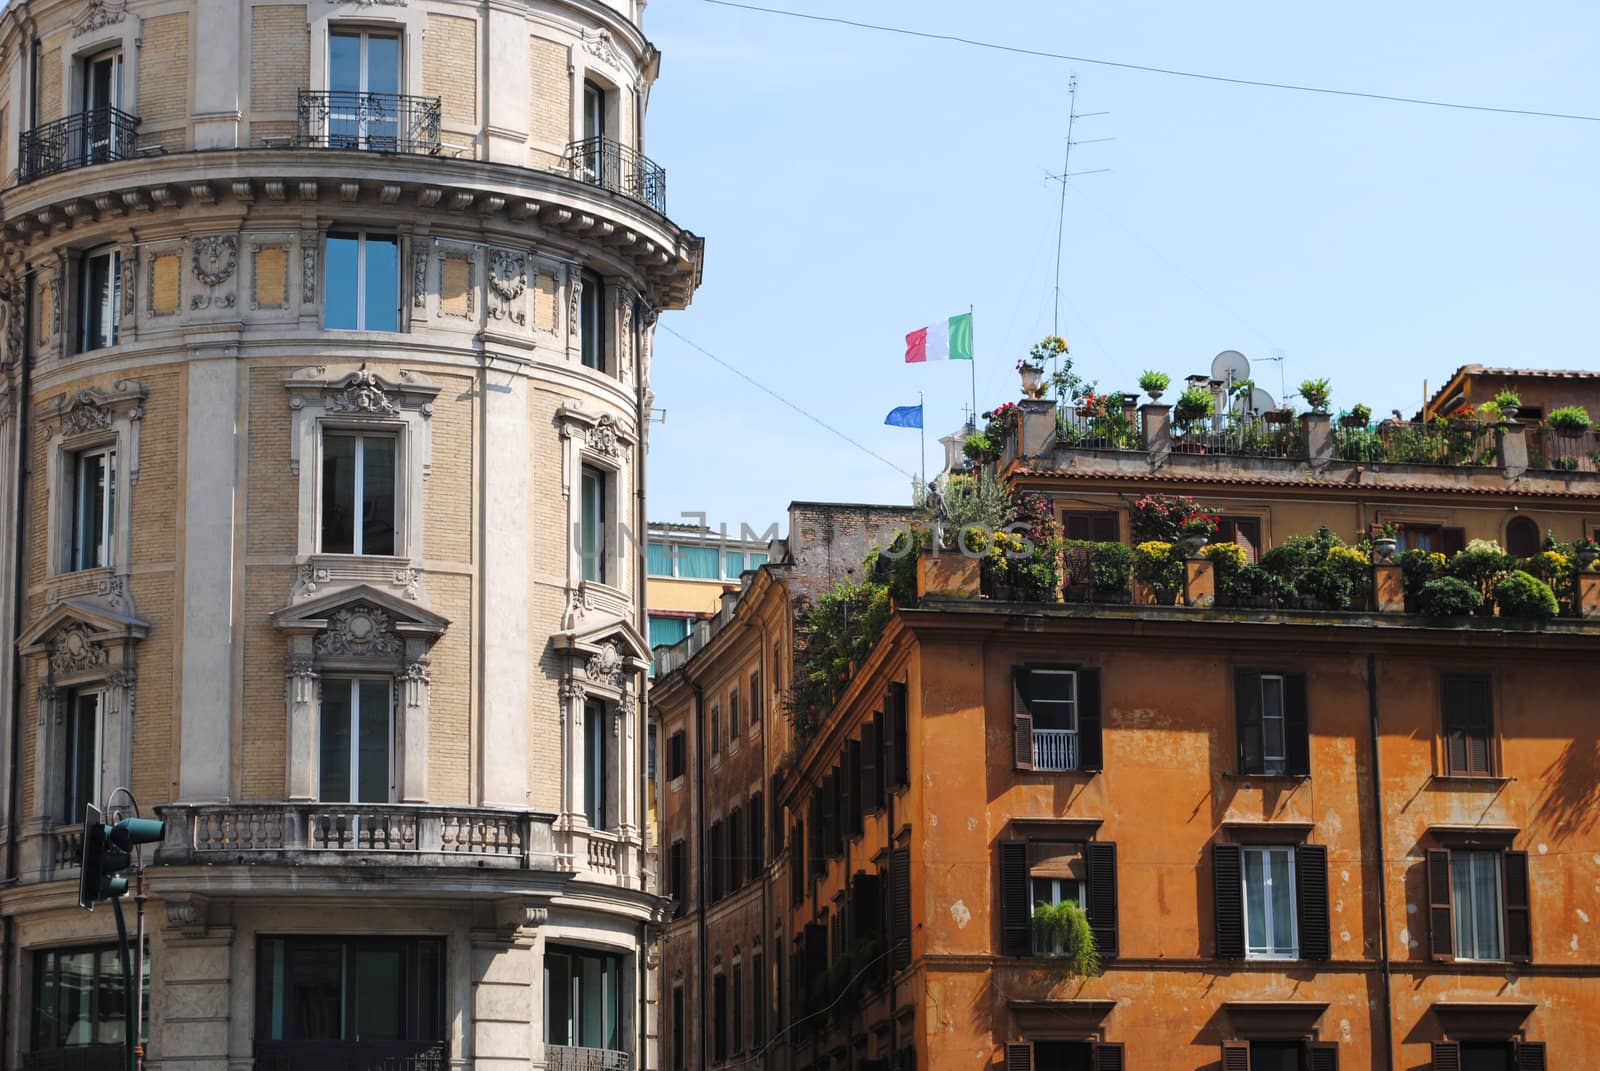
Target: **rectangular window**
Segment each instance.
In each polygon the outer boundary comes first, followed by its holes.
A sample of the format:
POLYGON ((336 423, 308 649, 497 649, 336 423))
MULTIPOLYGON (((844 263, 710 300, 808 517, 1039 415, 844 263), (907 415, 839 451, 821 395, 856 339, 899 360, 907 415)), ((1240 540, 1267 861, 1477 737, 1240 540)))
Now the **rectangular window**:
POLYGON ((650 615, 648 619, 650 645, 653 649, 660 646, 670 646, 679 642, 688 635, 690 621, 686 618, 650 615))
POLYGON ((742 963, 733 963, 731 978, 731 1053, 736 1057, 744 1052, 743 980, 742 963))
POLYGON ((761 727, 762 707, 762 693, 761 688, 762 678, 760 673, 753 673, 750 677, 750 723, 753 728, 761 727))
POLYGON ((727 1060, 728 1051, 727 978, 719 973, 713 977, 713 1022, 712 1026, 713 1062, 722 1063, 727 1060))
POLYGON ((746 557, 745 569, 754 570, 759 568, 768 562, 769 558, 767 553, 763 552, 747 552, 746 557))
POLYGON ((1101 542, 1117 542, 1120 538, 1120 519, 1117 511, 1079 510, 1063 510, 1062 521, 1065 538, 1071 540, 1101 542))
POLYGON ((72 571, 111 566, 116 509, 115 487, 116 451, 114 446, 80 451, 69 456, 71 468, 71 539, 68 568, 72 571))
POLYGON ((1459 850, 1450 852, 1450 867, 1454 924, 1455 957, 1459 959, 1496 960, 1504 959, 1502 937, 1501 858, 1499 852, 1459 850))
POLYGON ((764 958, 760 953, 752 956, 751 971, 751 1024, 753 1049, 758 1050, 765 1044, 765 1037, 767 1012, 766 1003, 766 979, 764 967, 764 958))
POLYGON ((1492 746, 1493 724, 1492 681, 1488 675, 1472 674, 1446 674, 1441 679, 1442 723, 1446 773, 1457 776, 1489 776, 1492 772, 1492 746))
POLYGON ((623 1043, 621 1035, 624 979, 623 956, 552 944, 547 946, 544 969, 545 993, 545 1037, 548 1044, 614 1050, 622 1050, 623 1043))
POLYGON ((712 756, 720 755, 721 743, 721 723, 720 708, 715 704, 711 707, 710 716, 710 728, 709 732, 712 756))
POLYGON ((678 577, 683 578, 716 580, 720 578, 718 550, 712 546, 681 545, 676 548, 678 577))
MULTIPOLYGON (((344 937, 320 936, 262 936, 257 951, 256 1040, 272 1050, 266 1062, 276 1066, 297 1066, 301 1061, 316 1062, 319 1055, 329 1063, 345 1061, 330 1054, 326 1042, 443 1042, 445 1038, 444 957, 443 940, 433 938, 344 937), (295 1042, 323 1042, 296 1052, 295 1042)), ((258 1061, 270 1053, 257 1050, 258 1061)))
POLYGON ((708 829, 707 850, 709 857, 709 901, 713 903, 720 901, 724 894, 724 873, 726 858, 723 821, 719 820, 712 823, 708 829))
MULTIPOLYGON (((31 1012, 32 1048, 35 1052, 103 1046, 111 1047, 103 1064, 90 1057, 82 1067, 114 1066, 124 1051, 127 995, 123 983, 119 948, 116 944, 89 947, 53 949, 34 954, 33 1002, 31 1012)), ((149 994, 151 959, 148 946, 143 961, 144 986, 149 994)), ((147 995, 141 1036, 147 1036, 149 1004, 147 995)), ((76 1061, 64 1064, 45 1062, 41 1066, 80 1066, 76 1061)))
MULTIPOLYGON (((605 372, 605 353, 604 290, 601 278, 592 272, 584 271, 580 298, 580 357, 583 365, 597 371, 605 372)), ((603 154, 596 152, 596 158, 603 154)))
POLYGON ((397 236, 359 231, 329 231, 326 242, 324 292, 324 325, 327 329, 393 332, 399 330, 399 246, 397 236))
POLYGON ((673 575, 673 547, 669 544, 650 542, 647 546, 647 572, 649 576, 669 577, 673 575))
POLYGON ((1262 541, 1260 519, 1251 517, 1223 516, 1219 518, 1217 534, 1213 538, 1213 542, 1231 542, 1237 544, 1244 552, 1248 563, 1258 562, 1262 541))
POLYGON ((609 551, 607 535, 607 521, 608 475, 600 470, 585 466, 581 475, 581 507, 579 552, 582 562, 582 574, 585 580, 607 584, 607 558, 609 551))
POLYGON ((680 839, 672 842, 669 851, 668 880, 668 893, 673 901, 673 918, 683 917, 687 907, 688 884, 687 847, 685 840, 680 839))
MULTIPOLYGON (((1027 847, 1030 907, 1049 906, 1071 903, 1084 906, 1084 885, 1085 865, 1081 844, 1060 842, 1029 842, 1027 847)), ((1032 945, 1033 955, 1065 955, 1068 950, 1060 936, 1049 932, 1035 924, 1032 945)))
POLYGON ((392 724, 392 679, 375 677, 324 677, 321 682, 318 800, 329 802, 381 803, 392 802, 393 739, 392 724))
POLYGON ((608 783, 607 742, 609 735, 606 723, 607 713, 604 704, 596 700, 588 700, 584 707, 584 796, 585 816, 592 829, 610 829, 607 801, 608 783))
POLYGON ((764 799, 762 793, 756 792, 747 806, 748 822, 748 859, 750 880, 754 881, 758 880, 765 864, 765 838, 764 799))
POLYGON ((358 432, 326 428, 322 432, 321 553, 394 556, 397 545, 397 485, 398 440, 394 434, 358 432))
POLYGON ((1271 672, 1238 671, 1235 675, 1236 729, 1238 748, 1238 772, 1244 775, 1309 776, 1309 738, 1305 675, 1271 672))
POLYGON ((1417 549, 1429 552, 1443 553, 1448 557, 1464 549, 1466 544, 1465 529, 1458 527, 1448 527, 1437 524, 1404 522, 1400 524, 1400 529, 1397 535, 1397 545, 1400 550, 1417 549))
POLYGON ((78 352, 86 352, 116 345, 118 340, 118 320, 120 304, 120 253, 112 247, 84 253, 80 263, 80 298, 78 352))
POLYGON ((724 577, 731 579, 738 579, 741 575, 745 568, 745 555, 741 552, 727 550, 724 554, 724 577))
POLYGON ((1242 848, 1244 914, 1247 958, 1298 959, 1296 928, 1296 895, 1294 885, 1294 849, 1289 847, 1260 847, 1246 846, 1242 848))
POLYGON ((684 777, 686 770, 686 738, 684 730, 678 730, 670 734, 668 742, 666 776, 669 781, 684 777))
POLYGON ((730 741, 737 741, 742 727, 740 716, 740 686, 735 685, 728 698, 729 709, 728 714, 728 722, 730 741))
POLYGON ((671 1019, 671 1071, 684 1071, 686 1064, 686 1048, 685 1044, 686 1016, 684 988, 680 985, 672 988, 671 1019))
POLYGON ((330 147, 394 152, 399 148, 399 102, 387 99, 399 94, 401 85, 400 40, 394 35, 349 29, 334 29, 329 34, 327 139, 330 147))
POLYGON ((102 792, 112 786, 103 785, 103 749, 105 693, 91 690, 72 690, 67 697, 65 763, 61 820, 68 823, 84 822, 86 805, 103 803, 102 792))
POLYGON ((741 808, 735 806, 730 812, 726 820, 726 843, 725 854, 726 888, 730 895, 743 885, 744 871, 743 813, 741 808))
POLYGON ((1032 769, 1048 771, 1067 771, 1078 769, 1077 674, 1071 670, 1042 668, 1019 668, 1016 675, 1020 704, 1031 717, 1032 769))

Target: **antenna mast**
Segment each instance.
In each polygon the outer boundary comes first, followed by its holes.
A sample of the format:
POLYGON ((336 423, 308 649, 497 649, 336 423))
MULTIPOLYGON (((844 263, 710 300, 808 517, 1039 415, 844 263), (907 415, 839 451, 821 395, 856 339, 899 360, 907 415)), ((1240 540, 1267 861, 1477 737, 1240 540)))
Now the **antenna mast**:
POLYGON ((1068 179, 1073 176, 1107 172, 1109 168, 1075 172, 1070 172, 1070 161, 1072 149, 1075 145, 1110 141, 1114 138, 1103 138, 1074 141, 1073 134, 1076 119, 1106 116, 1109 112, 1081 113, 1076 112, 1077 77, 1075 71, 1069 78, 1069 112, 1062 174, 1058 176, 1050 176, 1061 184, 1058 212, 1058 245, 1055 272, 1053 334, 1060 336, 1060 313, 1061 275, 1064 235, 1064 215, 1068 179))

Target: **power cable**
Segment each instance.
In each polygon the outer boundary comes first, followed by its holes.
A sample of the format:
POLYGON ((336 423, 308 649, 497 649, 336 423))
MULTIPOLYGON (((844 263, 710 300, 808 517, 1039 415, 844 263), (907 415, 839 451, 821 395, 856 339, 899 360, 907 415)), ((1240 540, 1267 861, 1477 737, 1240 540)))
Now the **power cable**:
POLYGON ((1088 64, 1117 69, 1259 88, 1264 88, 1485 113, 1600 123, 1600 116, 1472 104, 1361 91, 1249 79, 1079 56, 1007 45, 960 36, 864 22, 835 16, 826 16, 727 0, 702 0, 708 4, 754 12, 788 17, 994 50, 1018 55, 1088 64))
POLYGON ((787 407, 848 443, 873 457, 906 477, 913 479, 917 477, 871 449, 783 396, 675 330, 664 322, 658 327, 787 407))

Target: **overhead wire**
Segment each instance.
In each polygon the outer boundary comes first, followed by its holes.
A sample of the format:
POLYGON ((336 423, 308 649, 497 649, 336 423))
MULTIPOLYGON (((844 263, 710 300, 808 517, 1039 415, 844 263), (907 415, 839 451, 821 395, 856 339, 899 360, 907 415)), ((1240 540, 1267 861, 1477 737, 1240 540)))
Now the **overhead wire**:
POLYGON ((1583 114, 1465 103, 1433 99, 1221 75, 1074 55, 1004 44, 953 34, 947 34, 747 3, 736 0, 701 0, 705 3, 723 7, 963 45, 1015 54, 1181 78, 1252 87, 1493 114, 1600 123, 1600 116, 1583 114))

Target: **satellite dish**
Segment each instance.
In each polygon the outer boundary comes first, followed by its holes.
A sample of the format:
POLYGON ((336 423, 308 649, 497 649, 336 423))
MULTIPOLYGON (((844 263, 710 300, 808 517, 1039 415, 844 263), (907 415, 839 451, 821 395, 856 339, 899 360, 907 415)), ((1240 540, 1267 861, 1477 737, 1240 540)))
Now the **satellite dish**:
POLYGON ((1211 379, 1229 384, 1240 383, 1250 377, 1250 364, 1243 354, 1235 350, 1226 350, 1216 355, 1211 365, 1211 379))
POLYGON ((1247 415, 1252 416, 1258 416, 1276 408, 1276 403, 1272 396, 1264 389, 1257 387, 1252 390, 1247 406, 1243 397, 1235 398, 1231 408, 1235 416, 1247 415))

